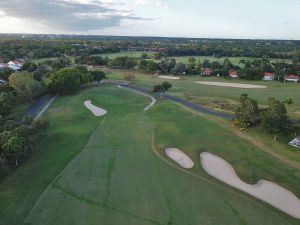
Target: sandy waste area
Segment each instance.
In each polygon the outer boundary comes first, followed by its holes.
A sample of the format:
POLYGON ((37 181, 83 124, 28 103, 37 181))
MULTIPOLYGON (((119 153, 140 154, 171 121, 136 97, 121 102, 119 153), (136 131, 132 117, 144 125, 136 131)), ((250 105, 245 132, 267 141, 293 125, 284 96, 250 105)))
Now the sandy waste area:
POLYGON ((180 77, 170 76, 158 76, 159 78, 166 79, 176 80, 180 80, 180 77))
POLYGON ((200 81, 202 82, 198 81, 200 82, 196 82, 194 83, 200 84, 213 86, 226 87, 236 88, 253 89, 259 89, 266 88, 266 86, 258 85, 247 84, 235 83, 218 82, 208 82, 200 81))
POLYGON ((265 202, 282 211, 295 218, 300 219, 300 200, 292 193, 286 189, 274 183, 264 180, 260 180, 256 185, 250 185, 242 181, 237 175, 234 169, 228 162, 217 156, 206 152, 200 154, 200 158, 203 169, 210 175, 223 182, 229 185, 247 193, 265 202))

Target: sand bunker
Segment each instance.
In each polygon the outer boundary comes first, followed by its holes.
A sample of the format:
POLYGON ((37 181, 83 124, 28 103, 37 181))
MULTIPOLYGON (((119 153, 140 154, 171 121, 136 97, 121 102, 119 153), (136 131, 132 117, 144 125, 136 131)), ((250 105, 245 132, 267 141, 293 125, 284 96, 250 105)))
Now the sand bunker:
POLYGON ((196 82, 194 83, 201 84, 214 86, 225 87, 237 88, 252 89, 259 89, 266 88, 266 86, 256 85, 248 84, 234 83, 218 82, 196 82))
POLYGON ((99 117, 103 116, 107 114, 107 111, 101 108, 97 107, 96 106, 92 104, 90 100, 84 102, 85 107, 89 109, 95 116, 99 117))
POLYGON ((178 80, 180 79, 180 77, 168 76, 157 76, 160 78, 165 79, 178 80))
POLYGON ((165 152, 169 158, 170 158, 180 165, 182 167, 186 169, 190 169, 194 166, 194 162, 184 153, 180 150, 175 148, 169 148, 165 149, 165 152))
POLYGON ((244 182, 238 177, 233 168, 230 164, 221 158, 212 154, 204 152, 200 154, 201 162, 203 169, 210 175, 227 184, 245 192, 261 200, 286 213, 295 218, 300 219, 300 200, 292 193, 286 189, 274 183, 265 180, 261 180, 255 185, 250 185, 244 182))

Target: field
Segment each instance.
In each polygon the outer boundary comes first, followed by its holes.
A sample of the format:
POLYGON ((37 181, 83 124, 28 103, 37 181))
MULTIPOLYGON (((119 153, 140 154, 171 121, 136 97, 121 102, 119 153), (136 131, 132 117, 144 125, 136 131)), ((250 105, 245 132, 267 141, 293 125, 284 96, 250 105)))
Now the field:
MULTIPOLYGON (((300 119, 300 84, 290 83, 283 83, 275 81, 271 82, 261 81, 250 81, 238 79, 233 79, 229 80, 224 78, 212 77, 209 78, 197 76, 184 76, 179 80, 166 80, 171 83, 173 86, 169 93, 188 100, 205 105, 208 107, 218 111, 230 113, 236 108, 240 95, 246 93, 252 98, 257 100, 259 104, 263 107, 267 105, 268 99, 274 97, 282 101, 288 98, 292 98, 294 100, 294 104, 287 107, 291 116, 296 119, 300 119), (246 89, 222 87, 204 85, 194 83, 200 81, 222 82, 239 83, 267 86, 267 88, 261 89, 246 89)), ((165 80, 152 75, 140 73, 135 73, 134 85, 146 87, 151 89, 154 84, 158 84, 165 80)), ((108 75, 112 79, 123 79, 124 71, 111 70, 108 75)))
POLYGON ((125 57, 125 56, 138 58, 144 53, 145 53, 149 56, 147 57, 153 57, 154 53, 152 52, 133 51, 121 51, 117 53, 111 53, 95 54, 98 56, 113 58, 120 57, 125 57))
MULTIPOLYGON (((142 109, 149 103, 149 99, 130 92, 112 87, 103 87, 86 90, 74 96, 59 97, 45 114, 45 118, 50 124, 48 133, 39 144, 37 153, 22 167, 0 185, 0 224, 6 225, 17 224, 67 224, 126 224, 130 225, 153 224, 162 225, 203 224, 207 225, 212 224, 262 224, 266 225, 299 224, 298 221, 264 203, 225 185, 208 176, 201 168, 199 160, 199 153, 205 150, 218 155, 229 161, 236 169, 240 177, 247 182, 254 183, 261 178, 276 182, 292 191, 300 197, 300 170, 292 167, 283 160, 277 159, 244 139, 239 137, 226 122, 209 116, 197 114, 170 102, 161 102, 145 113, 142 109), (182 170, 164 155, 165 147, 176 147, 181 149, 192 158, 196 165, 192 170, 182 170), (108 115, 102 118, 95 118, 83 105, 83 101, 91 99, 94 104, 108 110, 108 115)), ((293 157, 300 157, 295 152, 293 157)))

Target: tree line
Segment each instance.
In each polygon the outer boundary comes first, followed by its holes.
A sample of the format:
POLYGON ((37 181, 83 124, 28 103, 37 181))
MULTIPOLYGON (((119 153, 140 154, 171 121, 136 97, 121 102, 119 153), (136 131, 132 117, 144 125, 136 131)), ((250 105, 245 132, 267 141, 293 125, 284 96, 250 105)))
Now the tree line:
POLYGON ((257 101, 251 98, 246 94, 242 94, 240 97, 240 104, 235 113, 235 117, 233 123, 237 126, 245 129, 251 127, 260 128, 266 132, 274 135, 274 139, 277 139, 277 135, 287 134, 293 132, 296 128, 287 114, 287 110, 285 104, 292 104, 292 99, 287 99, 286 101, 282 102, 274 98, 270 98, 268 101, 268 106, 265 108, 259 108, 257 101))
POLYGON ((277 80, 283 81, 285 76, 287 75, 300 73, 300 66, 296 60, 292 61, 292 63, 288 63, 284 61, 271 61, 267 58, 255 59, 241 59, 239 65, 236 65, 231 62, 229 58, 226 58, 221 62, 206 59, 204 60, 197 60, 191 56, 186 63, 177 62, 175 58, 161 58, 161 55, 157 56, 158 60, 152 60, 145 52, 139 57, 130 57, 126 56, 122 57, 111 58, 99 56, 86 55, 75 58, 75 63, 97 66, 103 66, 115 69, 138 69, 147 73, 156 73, 178 75, 197 75, 202 74, 205 68, 209 68, 211 71, 211 75, 228 77, 231 71, 235 71, 238 72, 240 78, 248 80, 261 80, 263 77, 265 72, 273 72, 277 80))

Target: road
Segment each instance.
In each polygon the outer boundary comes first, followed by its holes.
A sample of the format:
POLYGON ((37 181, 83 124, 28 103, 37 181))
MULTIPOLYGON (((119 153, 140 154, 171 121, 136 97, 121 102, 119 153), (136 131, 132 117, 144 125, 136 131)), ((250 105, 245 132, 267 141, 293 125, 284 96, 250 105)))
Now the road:
MULTIPOLYGON (((181 104, 185 106, 201 113, 203 113, 211 115, 225 119, 232 119, 232 115, 216 112, 205 107, 201 105, 188 101, 178 97, 166 94, 165 95, 165 99, 181 104)), ((143 88, 139 87, 132 86, 128 85, 120 85, 127 88, 145 93, 145 94, 149 94, 151 92, 143 88)))
POLYGON ((48 94, 40 97, 32 104, 29 107, 26 111, 25 114, 25 116, 32 117, 34 117, 38 116, 41 111, 43 111, 43 110, 54 97, 55 96, 49 95, 48 94))

